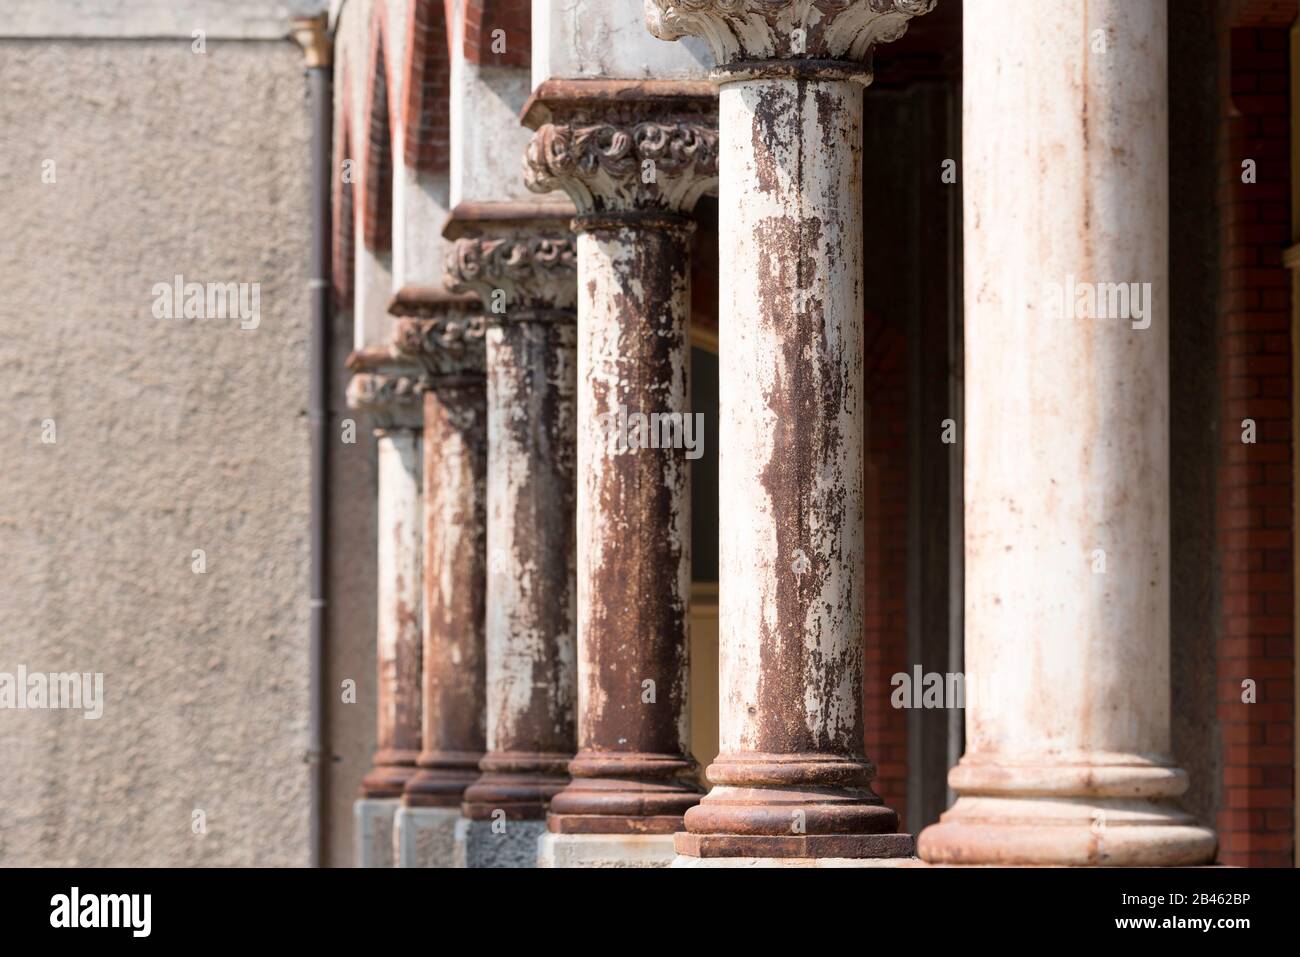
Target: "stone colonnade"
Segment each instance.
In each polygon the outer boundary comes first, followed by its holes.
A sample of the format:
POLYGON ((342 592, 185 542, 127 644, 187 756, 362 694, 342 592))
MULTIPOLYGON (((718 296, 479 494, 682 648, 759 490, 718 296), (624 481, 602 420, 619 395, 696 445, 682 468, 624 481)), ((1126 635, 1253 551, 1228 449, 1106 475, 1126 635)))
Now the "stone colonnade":
POLYGON ((443 815, 458 866, 837 866, 917 863, 974 864, 1197 864, 1213 860, 1216 839, 1176 807, 1187 778, 1169 759, 1166 26, 1163 5, 1111 0, 1003 0, 965 4, 966 658, 970 673, 996 677, 999 694, 970 702, 966 754, 949 778, 959 800, 917 843, 871 787, 875 770, 863 746, 863 282, 861 137, 876 48, 898 38, 935 0, 645 0, 646 25, 659 39, 701 38, 716 60, 712 81, 578 78, 538 83, 521 116, 535 132, 522 161, 529 189, 566 192, 574 207, 508 202, 458 205, 447 224, 446 288, 478 297, 435 296, 402 322, 391 354, 359 360, 355 400, 381 414, 380 746, 365 797, 443 815), (680 446, 632 441, 617 426, 623 413, 688 413, 691 210, 706 192, 719 196, 720 246, 720 753, 707 769, 708 794, 694 787, 688 731, 689 480, 680 446), (1070 281, 1151 284, 1145 324, 1060 316, 1046 290, 1070 281), (1086 60, 1092 27, 1120 36, 1104 61, 1086 60))

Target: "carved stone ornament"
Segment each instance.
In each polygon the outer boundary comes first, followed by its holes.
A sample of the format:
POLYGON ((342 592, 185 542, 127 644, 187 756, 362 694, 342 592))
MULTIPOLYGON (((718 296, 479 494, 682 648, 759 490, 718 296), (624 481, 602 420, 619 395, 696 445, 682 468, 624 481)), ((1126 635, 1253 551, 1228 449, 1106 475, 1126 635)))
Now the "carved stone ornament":
POLYGON ((510 229, 498 234, 456 239, 447 253, 445 265, 445 282, 453 292, 473 292, 481 298, 488 321, 507 320, 523 312, 533 319, 540 313, 556 313, 575 310, 576 304, 576 256, 573 235, 556 231, 540 233, 532 230, 510 229))
POLYGON ((392 350, 369 349, 353 353, 347 364, 353 374, 348 384, 346 396, 349 408, 369 414, 377 429, 404 428, 422 428, 421 368, 410 360, 401 360, 394 357, 392 350))
POLYGON ((667 41, 687 36, 699 36, 708 43, 719 65, 777 59, 843 60, 867 63, 873 45, 896 40, 906 31, 910 19, 930 12, 937 0, 645 0, 646 24, 652 34, 667 41))
POLYGON ((486 323, 476 303, 473 311, 430 318, 401 317, 395 321, 393 347, 396 356, 413 360, 420 365, 426 376, 436 379, 447 377, 483 375, 485 371, 485 336, 486 323))
POLYGON ((581 110, 561 122, 547 123, 536 131, 527 149, 524 162, 525 183, 534 193, 564 188, 581 214, 612 211, 649 211, 688 212, 702 195, 716 191, 718 180, 718 131, 716 115, 647 117, 644 110, 618 105, 601 109, 581 110))

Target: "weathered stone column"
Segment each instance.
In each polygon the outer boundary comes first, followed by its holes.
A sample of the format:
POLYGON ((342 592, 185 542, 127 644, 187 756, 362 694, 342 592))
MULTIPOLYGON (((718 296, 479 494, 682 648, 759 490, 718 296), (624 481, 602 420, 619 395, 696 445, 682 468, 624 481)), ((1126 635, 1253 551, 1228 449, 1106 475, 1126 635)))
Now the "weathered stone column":
POLYGON ((717 59, 720 90, 720 275, 722 323, 720 457, 720 755, 706 771, 715 788, 685 816, 686 832, 678 834, 679 866, 757 858, 866 860, 910 857, 913 839, 897 832, 898 818, 870 788, 875 769, 864 754, 862 693, 863 445, 863 298, 861 144, 863 88, 870 80, 872 46, 903 34, 910 17, 930 10, 933 0, 646 0, 650 31, 667 40, 691 34, 707 39, 717 59))
POLYGON ((1188 865, 1212 862, 1217 840, 1174 804, 1188 780, 1170 757, 1167 24, 1165 4, 1112 0, 1004 0, 965 5, 964 144, 966 380, 965 452, 967 752, 948 779, 959 800, 919 841, 922 858, 941 863, 1088 865, 1188 865))
POLYGON ((388 349, 372 349, 354 353, 348 363, 354 374, 348 388, 349 407, 369 413, 374 421, 378 455, 377 618, 377 745, 372 768, 363 779, 362 796, 356 807, 358 866, 393 866, 393 819, 405 785, 415 773, 421 742, 421 563, 420 535, 423 520, 421 498, 421 440, 422 420, 417 367, 395 358, 388 349))
POLYGON ((484 626, 486 577, 486 396, 484 372, 484 323, 477 298, 450 295, 437 288, 408 288, 400 291, 390 311, 396 316, 394 352, 420 364, 423 395, 423 484, 424 518, 422 748, 415 773, 406 783, 397 817, 398 865, 410 867, 452 867, 455 829, 465 788, 476 779, 485 747, 485 671, 484 626))
POLYGON ((487 678, 487 753, 480 762, 481 776, 465 791, 457 837, 457 864, 472 867, 535 867, 538 841, 550 799, 568 783, 567 765, 574 752, 574 346, 575 260, 566 215, 533 217, 498 207, 492 220, 484 208, 473 221, 452 220, 447 235, 456 240, 447 257, 448 287, 477 293, 483 301, 488 325, 486 340, 488 442, 487 536, 488 562, 486 632, 487 678))
POLYGON ((690 582, 689 463, 685 446, 689 399, 690 238, 695 224, 686 215, 717 180, 716 98, 709 83, 598 81, 548 81, 525 109, 524 123, 538 129, 524 161, 528 186, 538 192, 562 187, 575 203, 578 263, 577 538, 578 753, 568 767, 574 781, 553 799, 539 855, 542 866, 649 866, 670 864, 674 855, 672 833, 682 828, 682 814, 699 800, 698 789, 681 776, 693 769, 688 732, 688 609, 690 582))

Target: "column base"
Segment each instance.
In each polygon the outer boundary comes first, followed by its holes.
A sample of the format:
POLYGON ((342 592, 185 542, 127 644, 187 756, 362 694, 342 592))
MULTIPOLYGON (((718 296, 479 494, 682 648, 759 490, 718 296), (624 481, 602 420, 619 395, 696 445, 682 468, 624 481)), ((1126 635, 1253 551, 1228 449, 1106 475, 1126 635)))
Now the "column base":
POLYGON ((707 771, 715 788, 684 815, 685 831, 674 835, 678 854, 703 858, 817 858, 890 859, 914 856, 914 837, 898 832, 898 817, 868 786, 874 770, 866 761, 819 755, 768 755, 720 756, 707 771), (772 782, 759 786, 736 783, 757 778, 772 782))
POLYGON ((401 806, 397 811, 394 826, 396 832, 397 866, 405 868, 450 868, 454 866, 455 843, 455 826, 461 819, 459 808, 411 806, 401 806))
POLYGON ((478 766, 483 754, 471 752, 427 752, 420 755, 414 773, 406 782, 403 793, 403 803, 405 807, 459 808, 465 790, 477 781, 480 775, 478 766))
POLYGON ((919 854, 927 863, 948 865, 1161 867, 1166 866, 1199 866, 1213 863, 1218 841, 1214 831, 1198 826, 1193 818, 1170 800, 1132 798, 998 797, 968 795, 960 797, 936 824, 924 830, 919 839, 919 854))
POLYGON ((455 825, 453 866, 468 868, 533 868, 538 866, 538 840, 546 831, 545 820, 473 820, 462 817, 455 825))
POLYGON ((681 776, 693 767, 693 761, 678 755, 645 753, 610 754, 580 751, 568 767, 573 780, 550 800, 548 821, 550 830, 559 833, 671 835, 683 829, 683 814, 699 803, 702 795, 693 782, 681 780, 681 776))
POLYGON ((678 854, 669 865, 673 868, 892 868, 925 867, 926 863, 913 856, 892 858, 806 858, 742 857, 726 857, 704 858, 678 854))
POLYGON ((912 858, 916 852, 913 835, 901 833, 879 834, 825 834, 781 835, 737 834, 704 834, 679 832, 673 836, 678 855, 702 859, 748 858, 755 859, 899 859, 912 858))
POLYGON ((415 776, 417 769, 415 764, 418 753, 414 751, 397 749, 383 749, 375 753, 372 766, 362 780, 361 791, 364 799, 376 799, 400 798, 411 779, 415 776))
POLYGON ((538 868, 654 868, 671 866, 676 855, 672 834, 560 834, 547 831, 538 841, 538 868))
POLYGON ((571 756, 562 754, 493 752, 487 755, 479 762, 483 773, 465 790, 462 801, 462 811, 466 817, 478 820, 489 820, 500 810, 510 820, 541 820, 545 818, 550 801, 570 783, 567 766, 571 756))
POLYGON ((363 798, 354 802, 354 854, 355 866, 365 868, 395 867, 395 817, 401 802, 395 798, 363 798))

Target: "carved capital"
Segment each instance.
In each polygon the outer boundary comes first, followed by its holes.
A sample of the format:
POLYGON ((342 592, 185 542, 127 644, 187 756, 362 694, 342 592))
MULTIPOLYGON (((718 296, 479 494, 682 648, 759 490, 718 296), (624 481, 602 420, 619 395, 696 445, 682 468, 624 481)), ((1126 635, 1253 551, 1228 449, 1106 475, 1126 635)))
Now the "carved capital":
POLYGON ((304 51, 308 68, 327 68, 333 64, 333 39, 329 32, 328 15, 323 13, 313 17, 296 17, 291 22, 291 31, 293 39, 301 46, 304 51))
POLYGON ((576 257, 573 235, 559 230, 551 222, 547 227, 527 228, 500 226, 484 228, 482 235, 456 239, 447 253, 445 265, 445 278, 448 288, 456 292, 472 292, 479 295, 488 321, 507 320, 522 313, 531 319, 545 313, 561 319, 559 314, 576 309, 576 257))
POLYGON ((473 311, 428 318, 406 317, 396 319, 394 330, 393 351, 400 358, 408 358, 418 363, 427 377, 436 380, 452 377, 481 376, 485 371, 485 338, 486 323, 476 302, 473 311))
POLYGON ((720 66, 755 61, 778 60, 841 60, 870 65, 871 50, 875 44, 897 40, 906 30, 911 18, 930 12, 937 0, 645 0, 646 21, 651 34, 670 41, 685 36, 699 36, 709 44, 720 66))
POLYGON ((563 188, 581 214, 642 211, 689 212, 701 196, 716 191, 718 179, 718 128, 714 103, 708 102, 681 105, 686 111, 674 112, 672 103, 617 103, 586 107, 579 103, 566 110, 552 109, 557 121, 544 124, 535 133, 527 149, 524 164, 526 186, 535 193, 563 188))
POLYGON ((422 425, 421 368, 408 360, 404 361, 394 356, 391 350, 370 349, 351 354, 347 364, 353 375, 348 384, 346 397, 349 408, 366 413, 372 418, 377 429, 409 428, 418 430, 422 425))
POLYGON ((408 285, 397 291, 389 305, 389 312, 394 318, 391 352, 397 360, 412 363, 422 369, 426 380, 437 380, 452 377, 482 375, 484 371, 484 324, 479 297, 468 294, 453 294, 437 286, 408 285))

